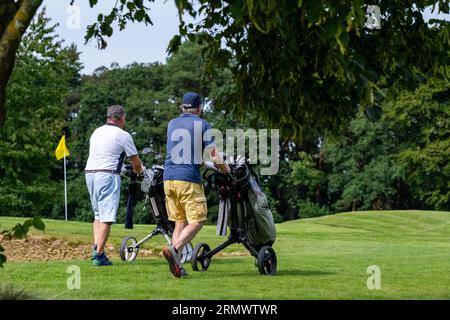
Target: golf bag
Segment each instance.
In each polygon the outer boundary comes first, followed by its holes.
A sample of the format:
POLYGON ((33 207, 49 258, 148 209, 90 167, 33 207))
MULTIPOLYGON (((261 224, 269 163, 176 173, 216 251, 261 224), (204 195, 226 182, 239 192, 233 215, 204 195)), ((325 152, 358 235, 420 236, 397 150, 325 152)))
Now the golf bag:
MULTIPOLYGON (((262 191, 259 184, 258 178, 250 166, 245 165, 234 169, 233 174, 235 178, 235 187, 242 196, 238 199, 243 205, 236 206, 238 216, 242 217, 243 223, 244 231, 249 241, 256 247, 261 247, 266 245, 270 246, 274 243, 276 236, 275 226, 272 213, 267 200, 266 196, 262 191)), ((232 228, 232 219, 230 219, 231 202, 228 194, 222 192, 219 196, 219 206, 218 221, 216 231, 217 235, 226 236, 226 225, 232 228)))
POLYGON ((216 233, 223 236, 227 235, 227 225, 230 231, 227 240, 212 250, 206 243, 198 243, 192 253, 191 264, 194 271, 206 271, 209 267, 212 257, 230 245, 236 243, 242 243, 252 256, 256 257, 256 264, 261 274, 272 275, 276 273, 277 259, 275 252, 272 246, 276 237, 276 232, 273 217, 266 198, 259 185, 258 178, 248 163, 234 163, 230 165, 231 170, 230 174, 222 174, 211 167, 204 172, 203 176, 206 180, 205 187, 218 193, 219 201, 219 209, 216 233), (215 171, 206 176, 210 169, 215 171))
POLYGON ((130 182, 128 192, 127 206, 125 228, 128 229, 133 229, 133 222, 134 208, 136 200, 136 194, 139 188, 145 193, 147 202, 152 206, 152 216, 156 225, 162 225, 168 232, 173 233, 174 223, 168 220, 168 216, 165 204, 165 198, 163 177, 164 167, 162 166, 154 165, 152 168, 153 177, 149 186, 144 186, 142 181, 138 181, 137 177, 130 165, 126 167, 126 172, 124 175, 130 177, 130 182))
MULTIPOLYGON (((164 170, 164 166, 154 165, 150 175, 153 177, 148 180, 139 181, 131 166, 126 166, 123 174, 131 179, 127 204, 127 212, 125 228, 132 228, 132 224, 135 198, 139 184, 141 189, 145 194, 146 200, 152 207, 151 213, 157 227, 142 240, 138 241, 134 237, 128 236, 123 239, 120 249, 120 256, 123 261, 134 261, 142 244, 159 234, 163 235, 167 243, 171 245, 171 238, 174 228, 174 222, 169 220, 166 208, 163 176, 164 170)), ((183 247, 183 251, 181 257, 181 262, 189 261, 193 248, 190 242, 183 247)))

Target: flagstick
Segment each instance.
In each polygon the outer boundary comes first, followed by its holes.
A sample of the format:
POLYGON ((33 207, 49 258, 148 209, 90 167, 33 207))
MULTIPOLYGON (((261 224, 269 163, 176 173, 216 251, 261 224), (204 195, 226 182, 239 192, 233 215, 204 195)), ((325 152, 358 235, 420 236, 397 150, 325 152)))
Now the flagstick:
POLYGON ((67 191, 66 174, 66 154, 64 149, 64 184, 65 202, 65 221, 67 221, 67 191))

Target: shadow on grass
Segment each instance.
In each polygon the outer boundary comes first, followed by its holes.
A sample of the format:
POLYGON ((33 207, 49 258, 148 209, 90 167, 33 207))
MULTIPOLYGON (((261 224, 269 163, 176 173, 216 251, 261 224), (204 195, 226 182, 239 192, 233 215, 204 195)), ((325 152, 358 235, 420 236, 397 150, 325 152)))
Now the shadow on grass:
POLYGON ((321 276, 334 275, 337 273, 333 272, 329 272, 317 270, 280 270, 275 274, 278 276, 321 276))
POLYGON ((6 284, 2 284, 0 287, 0 300, 38 300, 39 298, 35 294, 30 292, 25 289, 16 287, 15 285, 8 283, 6 284))
MULTIPOLYGON (((252 262, 248 262, 241 258, 232 258, 220 259, 215 259, 208 269, 214 270, 215 266, 221 269, 226 266, 229 271, 228 276, 237 277, 260 276, 259 272, 252 262), (236 268, 238 264, 240 268, 243 264, 248 264, 248 268, 235 272, 231 271, 236 268)), ((338 274, 335 272, 317 270, 305 270, 290 269, 286 270, 277 270, 275 277, 298 276, 328 276, 338 274)), ((152 266, 166 268, 167 264, 165 260, 156 258, 157 259, 143 259, 139 261, 129 262, 117 262, 126 265, 134 265, 143 267, 148 266, 152 266)), ((189 262, 184 264, 185 267, 188 273, 198 273, 192 270, 190 263, 189 262)), ((203 272, 199 272, 200 275, 203 272)))
MULTIPOLYGON (((298 276, 322 276, 335 275, 336 273, 331 272, 327 272, 316 270, 277 270, 277 271, 274 277, 298 276)), ((231 273, 227 276, 234 277, 243 277, 247 276, 260 275, 258 270, 252 270, 250 268, 248 272, 231 273)))
MULTIPOLYGON (((219 265, 222 267, 225 265, 229 265, 229 270, 233 269, 237 265, 242 266, 244 263, 248 263, 248 269, 249 270, 234 273, 234 272, 229 273, 229 276, 235 276, 237 277, 242 276, 246 276, 259 275, 259 272, 254 263, 250 262, 249 263, 244 259, 240 258, 227 258, 225 259, 217 259, 212 262, 210 268, 214 268, 214 265, 219 265)), ((324 276, 335 275, 338 273, 334 272, 317 270, 302 270, 292 269, 282 270, 278 269, 275 276, 324 276)))

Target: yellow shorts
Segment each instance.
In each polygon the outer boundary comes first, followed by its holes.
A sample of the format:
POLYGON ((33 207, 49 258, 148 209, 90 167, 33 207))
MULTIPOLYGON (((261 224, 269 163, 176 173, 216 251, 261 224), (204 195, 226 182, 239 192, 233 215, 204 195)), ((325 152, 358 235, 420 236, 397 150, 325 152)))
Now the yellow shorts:
POLYGON ((164 183, 164 187, 166 199, 166 206, 168 213, 169 220, 174 221, 179 221, 198 222, 205 221, 207 216, 207 208, 206 199, 203 186, 202 184, 176 180, 166 180, 164 183))

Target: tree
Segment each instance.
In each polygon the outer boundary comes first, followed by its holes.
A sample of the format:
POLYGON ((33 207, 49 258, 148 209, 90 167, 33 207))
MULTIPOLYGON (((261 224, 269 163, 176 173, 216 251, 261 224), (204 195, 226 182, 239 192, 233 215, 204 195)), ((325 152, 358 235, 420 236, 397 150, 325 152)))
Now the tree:
MULTIPOLYGON (((182 96, 186 91, 193 90, 201 92, 204 97, 213 100, 209 93, 213 90, 217 91, 223 83, 221 75, 214 79, 206 77, 201 52, 201 47, 196 44, 185 42, 176 54, 172 55, 164 66, 158 63, 146 64, 133 64, 120 68, 109 69, 105 67, 101 68, 101 72, 83 78, 78 88, 68 100, 69 128, 71 135, 68 188, 68 209, 70 217, 88 221, 92 216, 88 195, 86 191, 84 179, 84 167, 87 160, 89 139, 94 129, 104 123, 106 115, 106 108, 112 104, 120 104, 124 106, 127 113, 127 119, 126 130, 131 133, 139 151, 149 147, 163 159, 157 159, 152 155, 140 155, 148 166, 164 161, 166 149, 166 131, 169 120, 179 115, 180 111, 179 106, 182 96)), ((142 207, 141 194, 138 194, 139 204, 136 208, 135 222, 150 223, 149 215, 141 211, 142 207)), ((209 120, 216 121, 216 115, 212 109, 205 113, 209 120)), ((56 212, 61 212, 62 204, 54 204, 52 216, 56 217, 56 212)), ((118 221, 123 221, 124 215, 124 205, 119 209, 118 221)), ((128 179, 123 179, 122 190, 128 190, 128 179)), ((122 192, 122 200, 126 200, 127 192, 122 192)))
POLYGON ((327 136, 319 145, 319 150, 311 149, 307 152, 301 152, 299 158, 289 162, 291 171, 284 174, 281 179, 287 182, 287 190, 277 200, 292 194, 290 204, 301 216, 320 215, 325 213, 353 210, 416 209, 449 210, 450 150, 450 91, 444 82, 433 79, 413 92, 405 91, 398 95, 389 97, 381 106, 382 116, 377 121, 372 120, 365 114, 361 113, 349 123, 348 128, 336 136, 327 136))
POLYGON ((370 121, 365 114, 360 114, 350 122, 348 132, 343 136, 325 142, 324 152, 327 165, 331 167, 328 177, 328 193, 333 202, 332 206, 336 211, 359 210, 381 210, 397 208, 401 205, 397 203, 398 183, 403 180, 404 170, 395 159, 398 151, 398 142, 392 130, 383 121, 370 121))
POLYGON ((6 87, 12 72, 14 66, 16 54, 21 40, 39 7, 43 1, 41 0, 0 0, 0 126, 2 126, 5 120, 6 115, 5 102, 5 95, 6 87))
MULTIPOLYGON (((327 0, 280 1, 276 0, 257 1, 251 0, 215 1, 201 0, 194 6, 189 0, 176 0, 180 18, 179 34, 172 39, 168 47, 169 52, 175 52, 181 43, 182 36, 205 45, 204 54, 209 69, 226 68, 231 69, 235 85, 224 95, 227 107, 242 119, 249 111, 260 116, 260 121, 281 129, 283 136, 301 138, 305 132, 318 131, 323 132, 340 127, 361 109, 373 109, 384 95, 383 88, 413 87, 430 75, 445 75, 446 71, 443 67, 449 64, 448 45, 450 38, 448 21, 435 19, 431 27, 423 18, 422 11, 431 6, 439 12, 449 13, 450 0, 378 1, 382 22, 381 30, 366 28, 366 11, 373 1, 351 0, 338 2, 327 0), (183 13, 189 13, 193 17, 202 16, 199 22, 186 24, 183 19, 183 13)), ((144 1, 129 1, 123 0, 107 15, 100 15, 98 21, 89 27, 86 39, 96 38, 101 48, 106 45, 105 37, 113 35, 111 25, 116 19, 121 29, 129 19, 151 23, 144 1)), ((91 1, 92 6, 98 1, 91 1)))
MULTIPOLYGON (((5 105, 6 93, 6 88, 15 64, 16 56, 17 51, 22 38, 35 15, 44 0, 0 0, 0 127, 3 125, 6 118, 6 109, 5 105)), ((131 1, 121 0, 114 8, 110 15, 99 14, 98 21, 105 22, 100 31, 107 35, 112 35, 112 31, 111 24, 115 18, 118 18, 121 30, 125 27, 128 20, 135 21, 144 21, 147 23, 152 23, 146 11, 148 8, 143 5, 143 0, 133 0, 131 1), (120 10, 120 15, 118 16, 120 10)), ((88 29, 88 33, 94 32, 95 23, 88 29)), ((89 0, 90 5, 93 6, 97 3, 97 0, 89 0)), ((99 46, 103 49, 107 44, 102 42, 99 46)), ((74 4, 74 0, 70 0, 70 4, 74 4)))
MULTIPOLYGON (((313 130, 324 131, 339 127, 362 107, 368 109, 374 106, 378 97, 383 95, 381 88, 387 88, 394 84, 411 87, 429 75, 442 75, 445 70, 442 66, 448 65, 449 22, 435 19, 432 27, 424 20, 422 14, 425 8, 432 6, 445 13, 449 13, 449 0, 382 1, 378 3, 382 16, 382 26, 380 30, 365 29, 367 4, 373 5, 373 1, 349 0, 337 3, 330 0, 279 1, 275 0, 257 1, 252 0, 214 1, 200 0, 195 8, 189 0, 175 0, 180 16, 180 35, 175 36, 170 43, 169 52, 175 52, 181 43, 181 36, 186 36, 189 40, 207 44, 206 48, 208 69, 228 68, 232 71, 235 84, 226 95, 226 105, 242 118, 249 111, 255 112, 268 124, 281 129, 284 136, 301 138, 304 132, 313 130), (194 17, 199 16, 205 17, 196 24, 186 24, 182 17, 186 12, 194 17)), ((120 29, 124 29, 129 21, 152 24, 149 14, 151 0, 118 0, 109 14, 99 14, 97 21, 88 27, 86 41, 93 38, 97 39, 100 49, 107 46, 105 38, 113 35, 112 23, 117 22, 120 29)), ((24 1, 2 0, 9 21, 12 13, 27 8, 23 16, 28 23, 41 1, 33 0, 24 1)), ((12 69, 15 50, 14 44, 5 57, 5 65, 12 69)), ((0 83, 0 90, 6 86, 10 72, 5 72, 0 83)), ((5 113, 0 100, 0 125, 5 113)), ((13 43, 19 45, 20 31, 13 43)), ((89 0, 91 7, 97 4, 98 0, 89 0)), ((26 23, 20 25, 22 30, 27 27, 26 23)))
POLYGON ((396 155, 397 162, 405 168, 406 173, 405 182, 416 201, 431 209, 438 210, 450 210, 450 88, 442 81, 431 80, 425 85, 412 92, 403 92, 398 99, 392 101, 385 106, 385 115, 383 120, 395 134, 395 138, 399 143, 399 151, 396 155))
POLYGON ((289 202, 291 206, 297 210, 301 218, 311 217, 324 215, 328 213, 327 207, 328 203, 325 198, 327 185, 327 173, 323 167, 323 151, 315 154, 303 152, 299 152, 299 156, 298 160, 291 161, 290 164, 291 174, 283 178, 287 180, 289 184, 289 187, 294 187, 293 193, 297 195, 292 197, 289 202))
POLYGON ((55 26, 50 26, 44 10, 31 25, 18 50, 16 65, 7 88, 6 106, 14 110, 0 129, 0 174, 1 178, 0 183, 0 215, 26 215, 43 214, 51 208, 58 185, 60 166, 55 162, 54 151, 61 135, 61 130, 65 123, 64 99, 77 83, 79 76, 80 64, 78 60, 78 54, 74 46, 65 47, 54 35, 55 26))
MULTIPOLYGON (((105 123, 106 117, 106 110, 108 106, 118 104, 124 106, 127 113, 127 119, 126 130, 132 134, 139 152, 149 146, 161 153, 165 144, 165 126, 170 118, 177 110, 169 101, 170 96, 161 91, 164 81, 162 66, 158 63, 146 64, 134 63, 125 67, 110 69, 103 67, 102 72, 83 77, 77 88, 66 102, 69 116, 70 146, 71 155, 68 165, 68 214, 71 219, 90 221, 92 217, 91 206, 85 184, 84 169, 88 155, 90 136, 95 129, 105 123)), ((53 207, 52 217, 56 217, 62 209, 62 203, 55 203, 53 207)), ((123 221, 124 213, 122 206, 118 214, 118 221, 123 221)), ((123 179, 122 189, 127 191, 128 181, 123 179)), ((126 200, 127 193, 122 191, 122 200, 126 200)), ((139 222, 149 222, 147 216, 147 220, 135 220, 139 222)), ((152 158, 147 159, 148 163, 154 163, 152 158)))
MULTIPOLYGON (((449 1, 378 1, 382 16, 381 30, 369 30, 365 28, 366 5, 375 2, 357 0, 340 2, 324 0, 280 1, 275 0, 259 1, 248 0, 224 1, 212 1, 202 0, 194 9, 188 1, 177 1, 178 9, 205 17, 196 25, 181 23, 179 33, 201 43, 207 43, 208 63, 212 66, 227 67, 232 70, 236 87, 228 95, 228 105, 241 117, 247 112, 254 112, 274 127, 281 128, 284 136, 302 137, 305 131, 317 130, 322 132, 339 127, 358 111, 358 104, 363 110, 374 106, 383 92, 379 88, 388 88, 395 84, 402 86, 413 86, 427 75, 444 73, 442 66, 448 65, 449 21, 436 21, 435 27, 430 27, 424 20, 421 12, 428 6, 437 6, 441 12, 449 13, 449 1)), ((176 40, 169 49, 176 50, 176 40)))

